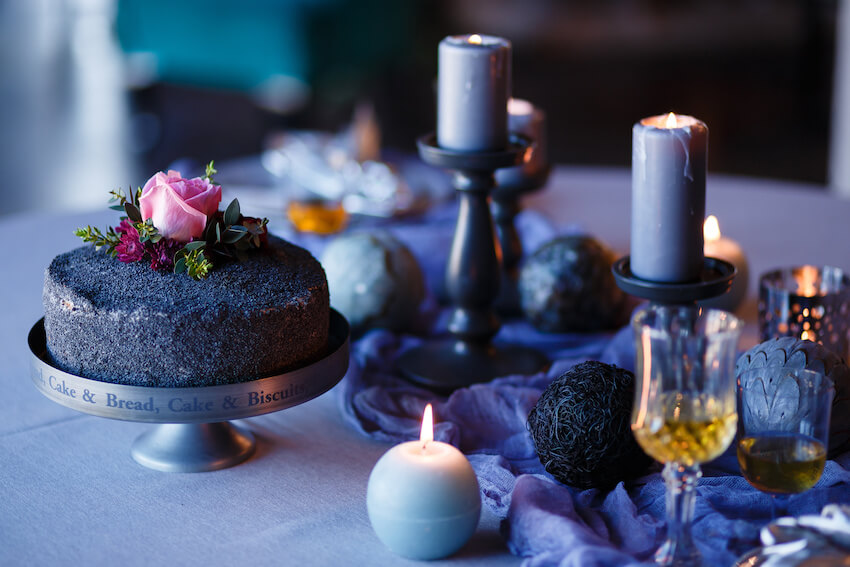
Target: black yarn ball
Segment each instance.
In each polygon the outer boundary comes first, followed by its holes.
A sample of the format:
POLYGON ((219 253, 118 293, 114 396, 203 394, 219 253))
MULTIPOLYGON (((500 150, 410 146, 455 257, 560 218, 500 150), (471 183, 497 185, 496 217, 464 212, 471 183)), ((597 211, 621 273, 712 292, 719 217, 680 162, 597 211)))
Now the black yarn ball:
POLYGON ((584 235, 561 236, 546 243, 525 260, 520 273, 518 285, 522 309, 528 321, 536 328, 544 332, 587 332, 614 329, 626 323, 629 316, 627 296, 617 285, 611 270, 616 257, 612 251, 594 237, 584 235))
POLYGON ((529 414, 527 425, 533 439, 540 460, 546 470, 562 483, 581 488, 611 488, 619 482, 637 477, 644 472, 652 461, 641 449, 635 440, 630 428, 635 384, 634 375, 628 370, 596 361, 588 361, 577 365, 553 381, 545 390, 529 414))

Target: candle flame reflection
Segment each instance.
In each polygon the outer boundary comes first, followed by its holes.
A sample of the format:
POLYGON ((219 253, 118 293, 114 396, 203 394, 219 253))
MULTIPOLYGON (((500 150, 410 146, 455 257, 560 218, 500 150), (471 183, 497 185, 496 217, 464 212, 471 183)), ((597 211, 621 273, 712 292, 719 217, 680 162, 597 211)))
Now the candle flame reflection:
POLYGON ((420 439, 423 449, 425 448, 426 444, 434 439, 433 426, 433 412, 431 403, 426 405, 423 416, 420 435, 420 439))
POLYGON ((707 241, 715 241, 720 239, 721 235, 717 218, 715 215, 709 215, 706 219, 704 225, 704 239, 707 241))
POLYGON ((474 34, 469 36, 467 41, 471 44, 475 44, 479 45, 483 43, 483 41, 482 37, 478 34, 474 34))
POLYGON ((678 123, 676 115, 671 111, 666 117, 664 128, 673 129, 678 127, 678 123))

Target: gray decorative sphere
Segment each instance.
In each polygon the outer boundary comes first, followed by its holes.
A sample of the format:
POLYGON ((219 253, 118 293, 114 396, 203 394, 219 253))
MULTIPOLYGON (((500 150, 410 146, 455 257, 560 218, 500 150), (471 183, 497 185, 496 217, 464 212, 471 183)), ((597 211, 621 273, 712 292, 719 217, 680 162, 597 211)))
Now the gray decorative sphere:
POLYGON ((826 347, 814 342, 793 337, 779 337, 762 342, 741 355, 736 363, 736 376, 749 369, 777 367, 782 368, 806 369, 821 372, 831 379, 835 389, 830 426, 829 455, 833 456, 850 448, 850 369, 842 358, 826 347))
POLYGON ((416 317, 425 294, 424 276, 416 259, 407 247, 387 231, 373 231, 345 235, 337 238, 328 245, 322 254, 321 261, 327 275, 331 304, 346 317, 355 333, 378 327, 399 331, 407 329, 416 317))
POLYGON ((652 461, 637 444, 630 427, 634 393, 634 375, 627 370, 596 361, 589 361, 576 365, 556 379, 547 387, 529 414, 527 424, 541 463, 561 483, 582 488, 610 488, 620 481, 636 477, 643 473, 652 461))
POLYGON ((523 264, 519 278, 519 290, 522 309, 527 319, 538 329, 545 332, 583 332, 613 329, 626 323, 628 317, 627 296, 617 285, 611 271, 611 267, 616 258, 613 252, 595 238, 588 236, 561 236, 543 245, 523 264))

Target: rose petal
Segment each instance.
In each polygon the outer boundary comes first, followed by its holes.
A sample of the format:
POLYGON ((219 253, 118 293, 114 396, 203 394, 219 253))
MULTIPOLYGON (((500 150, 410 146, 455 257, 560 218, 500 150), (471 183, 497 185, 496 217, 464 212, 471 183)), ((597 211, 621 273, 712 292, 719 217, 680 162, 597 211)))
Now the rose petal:
POLYGON ((143 218, 151 218, 154 225, 162 236, 184 242, 188 242, 194 238, 201 236, 206 225, 207 216, 188 204, 167 184, 152 186, 145 196, 145 208, 152 213, 147 217, 143 212, 143 218))
POLYGON ((198 210, 209 216, 213 214, 218 210, 221 199, 221 187, 210 183, 206 180, 201 178, 195 178, 186 181, 186 186, 192 189, 186 193, 194 193, 188 198, 186 198, 186 203, 198 210))

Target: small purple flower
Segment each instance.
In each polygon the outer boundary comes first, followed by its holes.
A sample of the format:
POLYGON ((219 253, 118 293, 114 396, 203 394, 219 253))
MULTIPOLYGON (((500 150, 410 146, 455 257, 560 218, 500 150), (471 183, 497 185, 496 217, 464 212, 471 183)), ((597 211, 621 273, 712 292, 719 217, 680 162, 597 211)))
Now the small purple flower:
POLYGON ((139 261, 145 256, 145 247, 140 241, 139 235, 137 230, 128 220, 123 220, 116 229, 117 233, 121 234, 120 243, 114 247, 119 261, 127 263, 139 261))
POLYGON ((133 222, 128 219, 123 219, 117 227, 115 227, 115 231, 119 234, 124 235, 128 234, 134 236, 137 240, 139 237, 138 231, 135 227, 133 222))
POLYGON ((121 243, 117 245, 115 249, 119 260, 126 263, 139 261, 144 257, 145 249, 138 239, 133 239, 126 234, 121 236, 121 243))
POLYGON ((181 249, 183 245, 178 241, 168 238, 163 238, 155 243, 150 241, 146 243, 146 249, 151 259, 151 268, 158 271, 168 271, 172 270, 174 265, 173 258, 176 252, 181 249))

